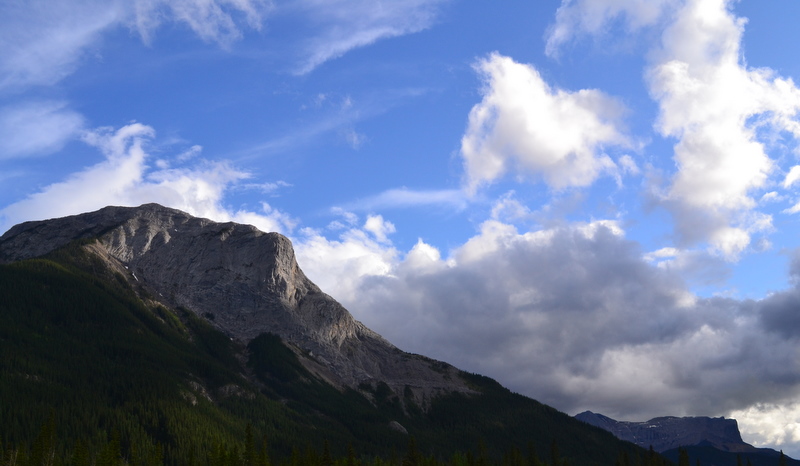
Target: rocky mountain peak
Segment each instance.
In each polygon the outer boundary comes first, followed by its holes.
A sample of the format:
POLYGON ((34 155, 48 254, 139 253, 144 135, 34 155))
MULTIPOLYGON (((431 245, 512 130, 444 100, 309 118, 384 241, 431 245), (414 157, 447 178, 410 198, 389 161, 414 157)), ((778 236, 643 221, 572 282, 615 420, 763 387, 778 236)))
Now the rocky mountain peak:
POLYGON ((28 222, 13 227, 0 238, 0 264, 42 256, 75 240, 92 238, 98 240, 95 246, 118 270, 124 270, 156 299, 172 307, 183 307, 208 320, 235 339, 246 342, 265 332, 275 333, 296 348, 306 364, 334 384, 355 387, 362 383, 384 382, 401 394, 407 385, 421 402, 439 392, 470 391, 451 366, 419 356, 404 353, 358 321, 341 305, 322 291, 306 277, 296 261, 291 241, 279 233, 265 233, 252 226, 233 223, 219 223, 155 204, 148 204, 138 207, 107 207, 95 212, 51 220, 28 222))

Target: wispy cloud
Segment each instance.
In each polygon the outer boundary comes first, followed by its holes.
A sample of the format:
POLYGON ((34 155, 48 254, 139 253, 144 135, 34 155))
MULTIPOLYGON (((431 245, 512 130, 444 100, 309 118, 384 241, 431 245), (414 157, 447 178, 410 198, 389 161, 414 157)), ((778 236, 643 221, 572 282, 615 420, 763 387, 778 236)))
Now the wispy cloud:
MULTIPOLYGON (((228 48, 243 37, 247 30, 260 31, 275 8, 271 0, 135 0, 128 2, 117 1, 83 0, 68 2, 53 2, 45 0, 32 0, 24 2, 5 2, 0 5, 0 48, 4 51, 0 56, 0 90, 17 90, 36 85, 52 85, 74 72, 90 51, 99 49, 103 35, 119 27, 126 27, 136 31, 145 43, 152 44, 162 23, 182 23, 201 39, 228 48)), ((286 7, 310 26, 294 47, 302 49, 302 57, 296 68, 297 73, 306 74, 324 62, 341 56, 353 49, 369 45, 379 40, 417 32, 430 27, 436 20, 440 6, 448 0, 404 0, 389 2, 376 2, 368 0, 299 0, 286 7)))
POLYGON ((267 15, 272 9, 272 2, 268 0, 135 0, 134 5, 133 23, 144 41, 149 43, 160 24, 166 20, 170 20, 186 23, 200 38, 226 46, 242 38, 241 23, 245 23, 250 28, 260 30, 267 15), (243 16, 245 21, 239 21, 239 16, 243 16))
POLYGON ((119 2, 102 2, 87 0, 71 2, 54 2, 43 0, 32 0, 25 2, 3 2, 0 6, 0 48, 3 52, 0 56, 0 90, 18 89, 33 85, 52 85, 72 73, 79 65, 90 46, 97 43, 103 33, 124 20, 125 13, 119 2))
POLYGON ((398 188, 385 191, 375 196, 358 200, 338 207, 348 211, 375 211, 387 209, 426 206, 443 206, 457 210, 462 210, 467 206, 468 201, 463 191, 459 190, 414 190, 406 188, 398 188))
POLYGON ((20 201, 0 209, 0 232, 24 220, 51 218, 91 211, 110 205, 136 206, 145 203, 156 202, 200 216, 222 221, 235 221, 252 224, 265 231, 290 232, 296 225, 296 220, 262 201, 259 212, 244 210, 233 211, 223 206, 223 198, 227 191, 250 176, 225 162, 209 162, 200 160, 188 168, 152 168, 147 164, 150 157, 146 149, 156 132, 150 127, 136 122, 118 129, 103 128, 88 132, 84 136, 85 142, 101 151, 105 158, 102 162, 70 175, 64 180, 50 185, 20 201))
POLYGON ((390 2, 377 2, 370 0, 300 0, 295 4, 305 15, 316 33, 306 40, 303 47, 304 59, 295 71, 299 74, 305 74, 327 61, 341 56, 353 49, 369 45, 379 40, 418 32, 430 27, 437 19, 441 6, 448 0, 398 0, 390 2))
POLYGON ((546 36, 546 54, 552 57, 557 57, 563 48, 576 39, 586 35, 597 37, 604 36, 609 30, 612 22, 621 18, 622 23, 629 33, 660 23, 668 12, 682 1, 680 0, 575 0, 573 1, 563 1, 557 11, 554 24, 549 27, 546 36))
POLYGON ((35 155, 43 155, 55 152, 61 149, 67 141, 78 137, 84 127, 84 118, 76 112, 68 109, 66 102, 50 101, 30 101, 0 109, 0 159, 5 159, 35 155))

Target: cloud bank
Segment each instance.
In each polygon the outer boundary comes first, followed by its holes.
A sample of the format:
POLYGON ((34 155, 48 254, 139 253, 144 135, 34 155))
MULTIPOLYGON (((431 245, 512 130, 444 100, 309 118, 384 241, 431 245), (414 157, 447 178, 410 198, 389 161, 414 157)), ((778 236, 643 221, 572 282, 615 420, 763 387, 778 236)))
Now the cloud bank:
MULTIPOLYGON (((637 243, 627 240, 615 221, 599 221, 521 232, 511 225, 492 219, 483 223, 475 236, 445 255, 421 240, 405 254, 369 233, 368 222, 356 223, 337 240, 327 240, 318 234, 297 241, 298 260, 308 276, 345 305, 355 316, 403 349, 445 360, 462 368, 496 377, 509 387, 573 414, 588 408, 621 419, 645 420, 658 415, 736 415, 750 442, 790 443, 800 440, 787 434, 779 439, 773 433, 782 425, 790 427, 796 421, 777 415, 777 407, 800 395, 799 320, 795 311, 800 303, 800 287, 778 292, 761 301, 696 297, 675 271, 650 264, 637 243)), ((792 260, 792 276, 798 285, 799 259, 792 260)))

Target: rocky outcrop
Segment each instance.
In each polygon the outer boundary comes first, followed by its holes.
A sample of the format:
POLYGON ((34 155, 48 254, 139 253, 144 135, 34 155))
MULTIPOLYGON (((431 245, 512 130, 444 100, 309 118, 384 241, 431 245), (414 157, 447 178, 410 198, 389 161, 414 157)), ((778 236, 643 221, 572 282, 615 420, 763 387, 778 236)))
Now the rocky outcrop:
POLYGON ((470 391, 452 366, 420 356, 405 353, 353 318, 347 310, 308 279, 297 264, 290 240, 277 233, 264 233, 252 226, 233 223, 218 223, 154 204, 137 207, 108 207, 95 212, 57 219, 23 223, 12 228, 0 238, 0 264, 44 255, 75 240, 91 238, 98 241, 90 246, 116 269, 123 270, 157 299, 172 307, 184 307, 205 318, 234 338, 246 342, 265 332, 275 333, 297 348, 306 365, 336 385, 353 387, 383 381, 399 394, 411 392, 420 404, 441 392, 470 391))
POLYGON ((636 422, 618 421, 590 411, 586 411, 575 416, 579 420, 611 432, 618 438, 634 443, 645 448, 652 446, 655 451, 663 452, 680 447, 700 445, 708 445, 724 451, 738 452, 755 451, 756 448, 744 442, 739 431, 737 421, 733 419, 704 417, 657 417, 645 422, 636 422))

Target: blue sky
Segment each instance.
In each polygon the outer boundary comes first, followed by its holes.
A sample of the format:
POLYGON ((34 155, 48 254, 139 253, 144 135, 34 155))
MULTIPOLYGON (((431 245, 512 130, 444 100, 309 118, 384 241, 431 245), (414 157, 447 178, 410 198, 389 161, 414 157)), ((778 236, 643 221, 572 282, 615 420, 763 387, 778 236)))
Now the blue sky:
POLYGON ((781 448, 800 457, 800 355, 796 349, 800 326, 799 190, 800 64, 792 52, 800 6, 792 0, 592 0, 477 2, 450 0, 217 0, 53 1, 0 2, 0 232, 19 222, 79 213, 103 207, 157 202, 216 220, 244 222, 291 237, 303 271, 360 319, 403 349, 443 359, 465 369, 490 375, 513 389, 573 414, 587 408, 619 419, 642 420, 658 415, 708 415, 736 417, 748 442, 781 448))

